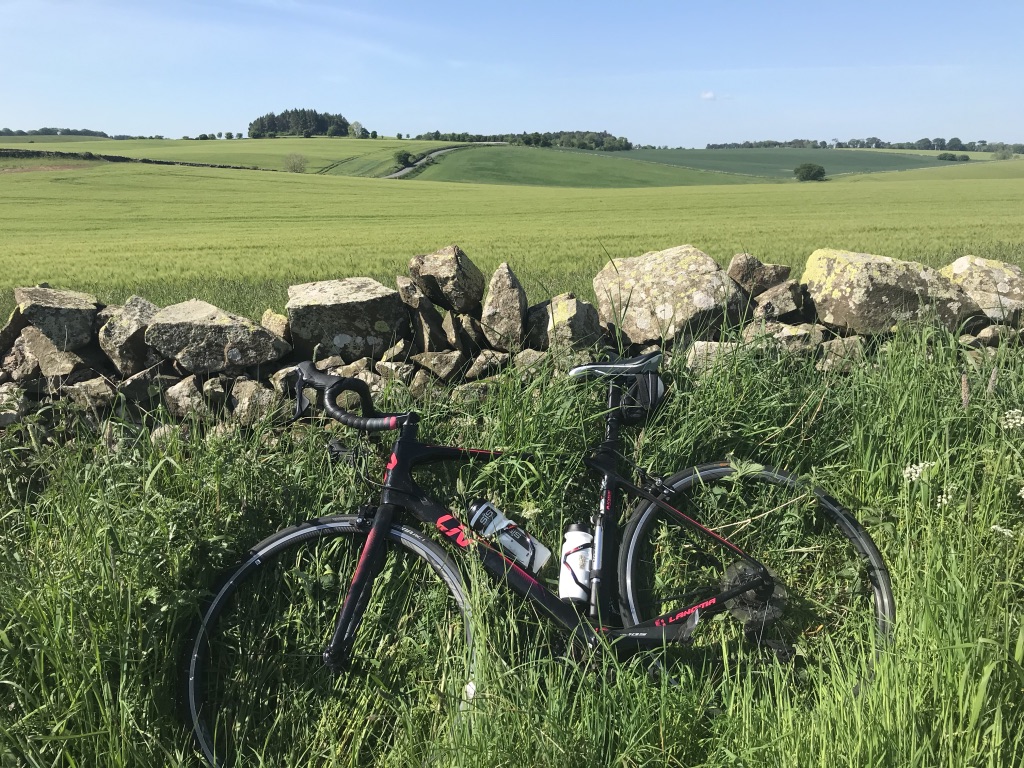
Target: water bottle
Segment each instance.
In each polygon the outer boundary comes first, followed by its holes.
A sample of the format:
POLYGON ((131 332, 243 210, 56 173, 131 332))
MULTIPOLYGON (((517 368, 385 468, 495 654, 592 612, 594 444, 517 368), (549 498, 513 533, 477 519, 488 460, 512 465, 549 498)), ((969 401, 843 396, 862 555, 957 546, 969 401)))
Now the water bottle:
POLYGON ((589 602, 591 567, 593 556, 593 535, 583 526, 574 523, 567 530, 561 553, 561 566, 559 580, 559 598, 565 602, 589 602))
POLYGON ((470 504, 468 511, 470 526, 485 537, 495 539, 503 551, 524 568, 534 573, 538 572, 551 556, 550 550, 532 536, 509 519, 493 504, 484 500, 476 500, 470 504))

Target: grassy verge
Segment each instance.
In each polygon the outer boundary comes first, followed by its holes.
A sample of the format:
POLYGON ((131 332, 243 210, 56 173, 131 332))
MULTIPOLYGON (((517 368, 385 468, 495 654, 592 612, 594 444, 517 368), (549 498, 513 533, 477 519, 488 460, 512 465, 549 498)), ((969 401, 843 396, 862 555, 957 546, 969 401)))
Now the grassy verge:
MULTIPOLYGON (((896 336, 871 365, 848 376, 825 376, 797 358, 773 362, 738 356, 733 366, 697 383, 676 362, 667 369, 672 391, 664 409, 632 444, 642 463, 669 469, 731 453, 809 473, 859 513, 890 564, 899 612, 894 642, 876 663, 873 680, 853 691, 862 668, 835 668, 810 688, 795 685, 786 667, 684 671, 681 686, 649 677, 644 659, 621 662, 566 658, 561 638, 536 618, 515 624, 499 609, 478 628, 486 659, 474 708, 458 717, 443 709, 409 711, 373 692, 327 727, 351 731, 355 724, 377 722, 384 705, 403 716, 376 741, 312 756, 285 738, 264 747, 279 752, 273 765, 540 765, 1015 766, 1024 758, 1024 632, 1018 610, 1024 552, 1024 428, 1012 412, 1024 407, 1024 354, 1008 348, 977 368, 965 363, 945 333, 907 330, 896 336)), ((348 470, 329 464, 322 450, 327 437, 315 426, 205 437, 201 424, 158 448, 150 443, 151 428, 115 419, 102 439, 80 413, 61 412, 0 434, 0 712, 0 766, 198 766, 175 710, 176 672, 183 633, 216 573, 262 536, 307 516, 343 510, 359 497, 348 470)), ((592 484, 570 482, 582 469, 576 454, 598 437, 600 392, 541 376, 526 384, 509 374, 479 407, 457 403, 440 392, 423 405, 425 436, 438 441, 533 451, 535 464, 499 464, 490 472, 463 471, 446 477, 455 506, 478 493, 496 500, 549 544, 558 544, 563 524, 589 512, 592 484)), ((481 585, 474 595, 479 607, 506 605, 481 585)), ((408 407, 407 394, 396 388, 385 395, 388 408, 408 407)))

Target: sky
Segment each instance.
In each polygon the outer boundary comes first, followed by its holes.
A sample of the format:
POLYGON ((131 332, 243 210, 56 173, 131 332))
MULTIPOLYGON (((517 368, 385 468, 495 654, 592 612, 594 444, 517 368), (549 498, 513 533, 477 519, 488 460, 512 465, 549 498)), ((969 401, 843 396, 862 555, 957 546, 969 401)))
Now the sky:
POLYGON ((997 0, 979 5, 919 0, 846 3, 664 0, 660 2, 465 2, 386 0, 359 3, 318 0, 0 0, 0 127, 27 130, 43 127, 89 128, 113 134, 181 136, 222 131, 243 132, 258 115, 299 107, 340 114, 384 135, 442 132, 496 133, 567 130, 605 130, 639 144, 691 147, 743 140, 809 138, 823 140, 877 137, 889 142, 956 136, 964 140, 1024 142, 1024 0, 997 0))

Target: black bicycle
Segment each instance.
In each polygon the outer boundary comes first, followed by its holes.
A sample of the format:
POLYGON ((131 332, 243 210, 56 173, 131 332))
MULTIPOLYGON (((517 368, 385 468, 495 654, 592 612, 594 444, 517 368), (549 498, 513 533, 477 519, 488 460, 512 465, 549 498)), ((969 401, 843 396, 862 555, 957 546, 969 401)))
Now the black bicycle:
POLYGON ((453 511, 429 496, 411 475, 415 468, 440 462, 491 462, 500 452, 424 444, 418 440, 418 413, 377 413, 365 382, 323 374, 310 363, 298 365, 297 415, 305 411, 307 387, 322 391, 327 415, 349 427, 367 432, 398 431, 376 503, 349 515, 322 517, 280 531, 256 545, 214 589, 186 649, 184 678, 187 718, 201 752, 211 766, 243 765, 281 743, 298 746, 312 764, 367 743, 412 712, 458 711, 473 703, 480 652, 474 645, 473 584, 466 574, 478 567, 569 632, 573 645, 622 653, 678 651, 692 659, 704 655, 767 659, 805 669, 826 668, 858 647, 867 659, 889 633, 896 613, 888 571, 874 542, 850 512, 825 493, 784 472, 762 465, 715 461, 661 477, 631 464, 620 452, 622 427, 642 423, 664 396, 659 352, 632 358, 578 366, 569 375, 607 384, 604 439, 589 451, 584 463, 600 477, 600 494, 591 521, 570 527, 550 580, 542 566, 548 549, 486 502, 473 504, 468 512, 453 511), (349 710, 368 703, 379 721, 346 725, 349 710), (337 405, 340 394, 358 395, 362 417, 337 405), (559 576, 561 597, 545 583, 559 576), (620 510, 632 506, 620 527, 620 510))

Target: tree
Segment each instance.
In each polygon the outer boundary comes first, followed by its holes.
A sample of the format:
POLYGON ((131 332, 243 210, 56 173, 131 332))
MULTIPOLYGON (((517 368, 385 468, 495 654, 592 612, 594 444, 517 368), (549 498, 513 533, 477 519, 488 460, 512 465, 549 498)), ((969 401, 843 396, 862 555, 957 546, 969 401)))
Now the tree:
POLYGON ((366 130, 359 121, 354 121, 350 123, 348 131, 350 135, 356 138, 364 138, 363 133, 367 133, 366 130))
POLYGON ((307 163, 307 159, 304 155, 296 153, 291 153, 284 158, 284 170, 295 173, 302 173, 305 171, 307 163))
POLYGON ((947 141, 943 138, 935 138, 931 140, 935 150, 947 150, 947 141))
POLYGON ((933 144, 931 139, 923 138, 916 141, 915 144, 916 149, 923 150, 929 150, 933 149, 933 144))
POLYGON ((374 130, 370 132, 370 138, 375 139, 379 138, 377 132, 378 131, 374 130))
POLYGON ((230 140, 234 138, 234 136, 233 132, 229 131, 224 133, 224 138, 228 140, 230 140))
POLYGON ((825 179, 826 172, 824 168, 820 165, 812 163, 804 163, 794 169, 794 173, 798 181, 820 181, 825 179))
POLYGON ((221 132, 217 132, 217 138, 219 139, 223 137, 223 133, 221 132))
POLYGON ((964 151, 964 145, 962 141, 957 137, 953 137, 948 139, 946 143, 945 149, 952 151, 964 151))
POLYGON ((396 134, 396 139, 402 139, 403 137, 402 132, 401 134, 400 132, 396 134))
POLYGON ((396 163, 399 168, 405 168, 412 164, 412 154, 407 150, 403 150, 396 151, 394 158, 396 163))

